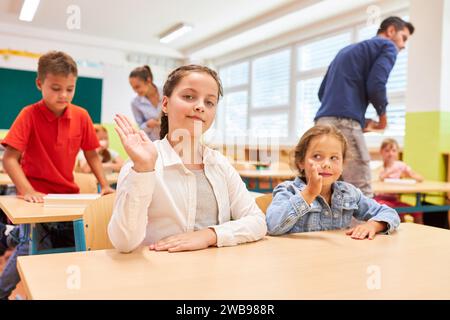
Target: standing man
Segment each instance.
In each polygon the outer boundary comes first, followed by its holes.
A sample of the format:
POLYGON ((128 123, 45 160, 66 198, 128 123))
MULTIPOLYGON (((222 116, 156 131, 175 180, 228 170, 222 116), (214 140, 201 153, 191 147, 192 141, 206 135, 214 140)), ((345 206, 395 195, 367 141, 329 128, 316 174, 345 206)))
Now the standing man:
POLYGON ((360 189, 367 196, 372 197, 370 165, 370 156, 364 139, 363 132, 385 129, 387 123, 386 108, 388 104, 386 90, 386 85, 390 73, 395 63, 397 55, 404 48, 409 36, 413 34, 414 26, 398 17, 389 17, 382 22, 375 37, 346 47, 340 50, 330 65, 320 87, 318 94, 321 105, 315 117, 316 124, 332 124, 342 131, 348 140, 350 156, 344 167, 343 176, 344 181, 351 183, 360 189), (379 122, 364 118, 369 102, 373 105, 379 117, 379 122))

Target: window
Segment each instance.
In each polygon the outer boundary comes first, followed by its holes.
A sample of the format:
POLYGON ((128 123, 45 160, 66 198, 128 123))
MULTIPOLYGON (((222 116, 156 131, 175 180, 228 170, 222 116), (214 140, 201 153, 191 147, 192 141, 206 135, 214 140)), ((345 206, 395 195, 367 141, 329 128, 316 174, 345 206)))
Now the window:
POLYGON ((314 118, 320 106, 320 102, 318 98, 318 91, 323 77, 316 77, 310 79, 298 81, 297 84, 297 100, 296 104, 297 108, 297 122, 296 133, 299 138, 309 127, 313 126, 314 118))
POLYGON ((249 76, 249 62, 243 62, 219 69, 219 73, 224 90, 224 96, 219 104, 216 116, 215 129, 222 133, 219 137, 230 137, 245 136, 247 132, 248 102, 248 90, 249 76))
POLYGON ((255 59, 252 63, 252 108, 262 108, 282 106, 288 104, 289 94, 290 57, 290 50, 285 50, 255 59))
POLYGON ((288 125, 287 127, 288 119, 288 113, 276 113, 272 115, 256 115, 251 117, 250 125, 252 136, 265 137, 288 137, 288 125))
POLYGON ((330 37, 304 45, 300 45, 298 49, 298 71, 305 71, 320 68, 326 68, 332 61, 340 49, 351 43, 351 35, 350 31, 345 33, 341 34, 330 37))
POLYGON ((225 95, 223 102, 223 106, 225 114, 225 121, 224 126, 225 126, 227 135, 232 136, 245 136, 247 128, 247 100, 247 91, 239 91, 237 92, 232 92, 225 95))
POLYGON ((280 137, 289 138, 289 96, 290 74, 290 48, 255 58, 251 61, 247 61, 221 68, 219 72, 224 88, 224 98, 220 103, 216 119, 218 124, 217 129, 222 132, 223 138, 247 136, 249 131, 254 135, 262 137, 280 137), (251 77, 249 71, 251 64, 251 77))
POLYGON ((248 63, 244 62, 244 63, 237 64, 220 70, 220 77, 224 88, 230 88, 241 85, 244 85, 248 83, 248 63))

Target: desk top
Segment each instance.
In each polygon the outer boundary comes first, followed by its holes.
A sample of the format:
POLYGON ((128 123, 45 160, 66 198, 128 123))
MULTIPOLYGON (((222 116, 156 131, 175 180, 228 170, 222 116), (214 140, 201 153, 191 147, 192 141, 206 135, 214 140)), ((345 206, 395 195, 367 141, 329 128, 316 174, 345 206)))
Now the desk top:
POLYGON ((412 184, 390 183, 383 182, 379 181, 372 181, 372 188, 374 193, 415 193, 438 192, 450 192, 450 183, 445 182, 431 181, 426 181, 418 183, 412 184))
POLYGON ((71 221, 82 218, 85 208, 48 208, 44 207, 43 203, 34 203, 28 202, 15 196, 0 196, 0 206, 6 214, 13 224, 33 223, 58 222, 71 221))
POLYGON ((450 268, 450 231, 421 225, 402 223, 398 232, 388 235, 379 235, 373 240, 354 240, 345 235, 343 230, 294 234, 277 237, 266 237, 262 240, 233 247, 213 248, 191 252, 174 253, 149 251, 145 246, 129 254, 122 254, 114 249, 83 252, 18 257, 18 267, 29 298, 36 299, 279 299, 450 299, 450 278, 447 273, 450 268), (379 274, 381 289, 367 288, 379 274))
POLYGON ((278 170, 266 169, 263 169, 259 170, 237 170, 240 176, 246 178, 265 178, 263 177, 269 178, 290 179, 291 179, 295 178, 298 174, 298 173, 291 170, 286 169, 278 170))

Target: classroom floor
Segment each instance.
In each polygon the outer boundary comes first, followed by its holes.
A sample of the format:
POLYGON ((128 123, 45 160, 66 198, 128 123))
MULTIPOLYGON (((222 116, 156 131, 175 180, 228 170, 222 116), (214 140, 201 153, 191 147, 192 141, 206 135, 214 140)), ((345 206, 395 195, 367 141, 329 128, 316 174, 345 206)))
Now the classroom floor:
MULTIPOLYGON (((26 295, 25 290, 22 284, 22 282, 19 282, 18 286, 16 288, 13 292, 11 296, 8 298, 11 300, 15 300, 17 295, 17 298, 24 299, 26 299, 26 295)), ((0 274, 3 270, 4 266, 5 266, 8 259, 12 252, 13 251, 9 250, 1 257, 0 258, 0 274)))

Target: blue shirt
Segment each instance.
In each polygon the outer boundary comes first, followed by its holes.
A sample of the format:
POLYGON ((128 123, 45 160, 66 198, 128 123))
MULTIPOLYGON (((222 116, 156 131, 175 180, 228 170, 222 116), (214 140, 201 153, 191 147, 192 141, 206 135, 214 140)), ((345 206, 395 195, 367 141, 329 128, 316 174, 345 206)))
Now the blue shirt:
POLYGON ((146 122, 150 119, 160 120, 161 108, 160 101, 157 106, 154 106, 147 97, 136 96, 133 100, 131 104, 134 117, 140 128, 146 132, 150 140, 154 141, 160 139, 159 132, 160 134, 160 127, 151 128, 147 127, 146 122))
POLYGON ((363 195, 359 189, 348 183, 341 181, 336 181, 332 186, 331 206, 319 195, 310 206, 299 193, 307 186, 298 176, 294 181, 286 181, 280 184, 274 189, 272 202, 268 208, 266 214, 266 221, 269 235, 279 235, 287 233, 307 232, 340 229, 344 229, 349 227, 353 216, 357 219, 366 221, 371 220, 385 222, 389 225, 385 233, 390 233, 399 227, 400 221, 398 213, 393 209, 385 205, 381 205, 374 200, 363 195))
POLYGON ((398 51, 394 43, 390 40, 380 37, 373 37, 373 38, 354 44, 348 46, 340 50, 330 65, 320 87, 318 94, 321 105, 316 115, 315 120, 322 117, 338 117, 354 119, 360 123, 363 129, 365 125, 365 114, 369 103, 372 103, 375 108, 378 115, 383 115, 386 111, 386 107, 388 103, 386 92, 386 85, 390 73, 395 63, 397 57, 398 51))

